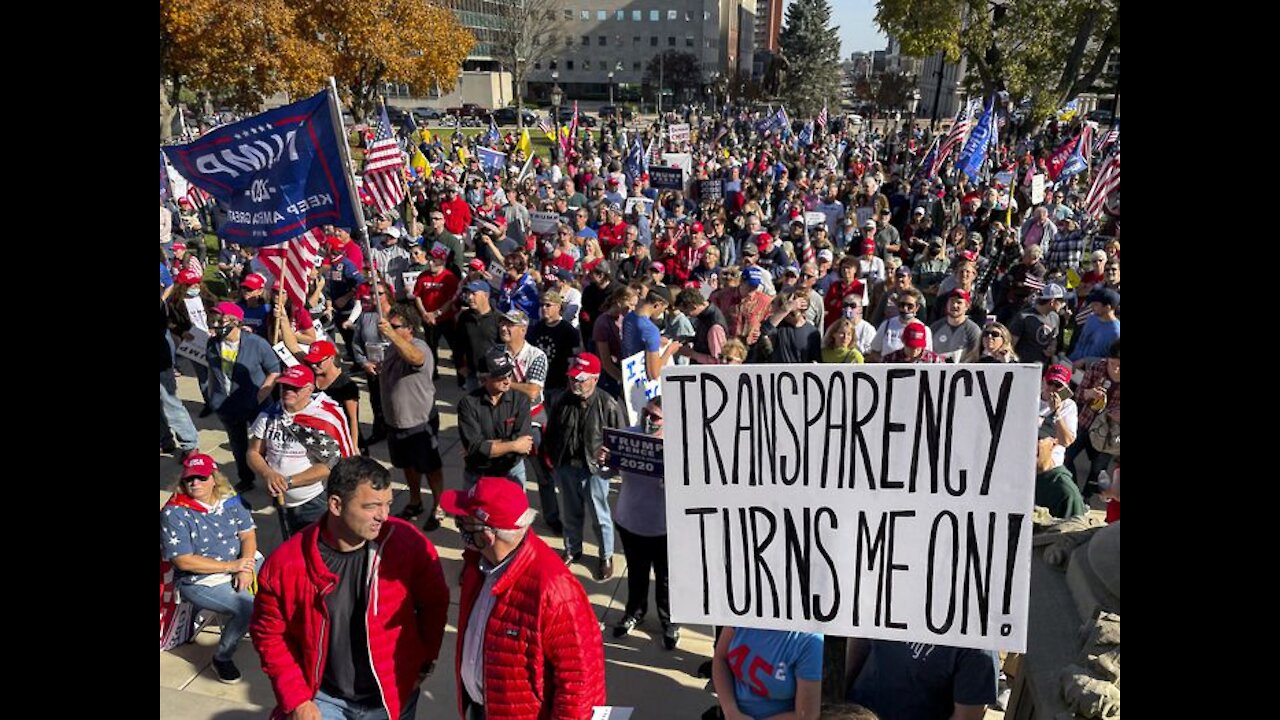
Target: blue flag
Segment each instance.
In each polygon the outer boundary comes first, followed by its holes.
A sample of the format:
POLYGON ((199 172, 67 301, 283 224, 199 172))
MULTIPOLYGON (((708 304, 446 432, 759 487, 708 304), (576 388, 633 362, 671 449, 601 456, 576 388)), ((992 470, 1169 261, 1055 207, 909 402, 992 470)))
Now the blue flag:
POLYGON ((936 160, 941 137, 939 134, 935 139, 928 152, 921 162, 916 171, 916 175, 923 173, 925 178, 931 178, 933 174, 932 169, 936 160))
POLYGON ((957 161, 956 167, 962 171, 974 182, 978 182, 978 172, 986 157, 991 139, 994 135, 994 95, 986 101, 983 114, 975 125, 957 161))
POLYGON ((486 175, 492 177, 499 175, 506 168, 507 160, 506 154, 484 147, 477 147, 476 152, 478 160, 486 175))
POLYGON ((769 115, 757 123, 756 127, 758 132, 762 134, 771 130, 778 131, 789 130, 789 121, 783 107, 780 107, 778 111, 769 115))
POLYGON ((493 145, 501 142, 501 138, 497 127, 491 114, 490 119, 490 126, 488 131, 481 142, 486 145, 493 145))
POLYGON ((162 150, 160 153, 160 202, 167 203, 170 197, 169 183, 167 175, 165 158, 162 150))
POLYGON ((324 224, 346 227, 356 227, 345 163, 340 153, 330 99, 327 90, 305 100, 285 106, 219 128, 188 144, 163 148, 175 169, 187 180, 215 197, 227 210, 227 220, 218 229, 218 234, 227 240, 254 247, 277 244, 324 224))
POLYGON ((806 146, 811 146, 813 142, 814 125, 812 121, 808 121, 803 127, 799 135, 799 142, 804 144, 806 146))
POLYGON ((1073 153, 1068 159, 1059 174, 1054 187, 1065 187, 1066 183, 1072 176, 1086 170, 1087 164, 1081 151, 1086 142, 1078 142, 1073 153))
POLYGON ((633 139, 630 150, 627 156, 625 163, 624 171, 628 179, 628 188, 646 171, 648 165, 645 152, 638 136, 633 139))

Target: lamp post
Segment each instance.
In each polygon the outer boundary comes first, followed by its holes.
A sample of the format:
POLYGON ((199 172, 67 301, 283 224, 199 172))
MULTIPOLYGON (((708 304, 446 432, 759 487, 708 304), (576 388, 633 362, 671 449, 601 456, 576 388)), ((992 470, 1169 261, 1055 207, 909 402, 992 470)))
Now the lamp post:
POLYGON ((555 129, 555 140, 551 146, 553 162, 559 162, 559 156, 560 122, 559 113, 560 105, 563 99, 563 93, 558 83, 559 74, 557 70, 551 73, 553 81, 553 87, 551 90, 551 100, 553 107, 553 125, 555 129))
POLYGON ((609 103, 611 107, 614 103, 614 92, 613 83, 615 75, 614 71, 611 70, 607 75, 609 84, 609 103))
POLYGON ((915 118, 921 96, 918 88, 913 88, 908 98, 908 107, 909 117, 911 124, 911 131, 914 135, 915 125, 915 118))

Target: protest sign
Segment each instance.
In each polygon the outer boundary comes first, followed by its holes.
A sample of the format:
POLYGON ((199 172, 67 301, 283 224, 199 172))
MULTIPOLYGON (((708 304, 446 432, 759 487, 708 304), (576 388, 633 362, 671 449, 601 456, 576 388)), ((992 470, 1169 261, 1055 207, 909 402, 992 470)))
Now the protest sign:
POLYGON ((188 297, 183 299, 186 307, 189 318, 195 327, 205 331, 208 331, 207 316, 203 299, 199 297, 188 297))
POLYGON ((677 124, 673 124, 668 127, 668 136, 670 141, 677 144, 687 142, 690 137, 690 125, 686 123, 681 123, 677 124))
POLYGON ((824 225, 826 222, 826 216, 824 213, 815 211, 806 211, 804 214, 805 225, 808 227, 814 227, 820 225, 824 225))
POLYGON ((751 366, 680 366, 663 370, 665 478, 673 622, 754 627, 1022 652, 1026 648, 1035 452, 1040 376, 1036 365, 973 365, 751 366))
POLYGON ((867 207, 858 207, 855 211, 857 228, 862 228, 866 221, 873 218, 875 209, 869 206, 867 207))
POLYGON ((297 358, 288 349, 282 340, 271 347, 286 368, 300 364, 297 358))
POLYGON ((628 424, 633 425, 639 423, 640 411, 648 400, 661 394, 661 387, 659 381, 652 381, 648 380, 645 362, 645 353, 641 351, 623 360, 621 368, 622 372, 623 405, 628 419, 628 424))
POLYGON ((718 179, 704 180, 699 181, 699 199, 703 202, 714 201, 723 199, 723 181, 718 179))
POLYGON ((184 357, 199 365, 208 367, 206 352, 209 336, 206 329, 194 325, 188 332, 192 335, 192 339, 185 339, 175 348, 176 356, 184 357))
POLYGON ((530 213, 531 226, 534 233, 541 234, 545 234, 554 232, 557 226, 561 221, 561 217, 558 213, 550 212, 535 211, 530 213))
POLYGON ((641 214, 648 215, 652 212, 653 200, 645 197, 627 197, 624 212, 629 214, 638 209, 641 214))
POLYGON ((649 435, 605 428, 603 437, 605 446, 610 452, 609 466, 625 472, 656 478, 663 479, 663 444, 661 439, 649 435))
POLYGON ((683 178, 686 180, 691 177, 693 168, 692 155, 689 153, 662 153, 661 157, 664 165, 668 167, 679 167, 683 172, 683 178))
POLYGON ((683 170, 678 167, 666 167, 651 165, 649 169, 650 181, 651 186, 656 189, 682 190, 684 186, 683 177, 683 170))
POLYGON ((1031 199, 1033 204, 1040 204, 1044 202, 1045 190, 1045 174, 1036 174, 1032 176, 1031 191, 1031 199))
POLYGON ((416 281, 423 271, 406 271, 401 273, 404 288, 406 292, 411 294, 416 285, 416 281))

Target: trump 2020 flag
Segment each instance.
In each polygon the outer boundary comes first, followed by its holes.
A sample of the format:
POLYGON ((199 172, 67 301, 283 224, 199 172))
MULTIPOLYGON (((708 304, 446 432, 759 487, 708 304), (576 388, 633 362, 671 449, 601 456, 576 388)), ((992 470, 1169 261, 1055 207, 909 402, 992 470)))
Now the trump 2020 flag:
POLYGON ((492 177, 500 174, 506 167, 507 161, 506 154, 484 147, 477 147, 476 150, 477 157, 486 175, 492 177))
POLYGON ((322 225, 356 226, 333 116, 328 90, 311 97, 217 129, 188 144, 162 148, 179 174, 217 199, 227 210, 227 220, 217 231, 225 240, 256 247, 276 244, 322 225))
POLYGON ((994 131, 994 94, 986 103, 983 114, 976 124, 957 161, 957 168, 963 171, 972 181, 977 182, 978 178, 978 171, 985 159, 994 131))

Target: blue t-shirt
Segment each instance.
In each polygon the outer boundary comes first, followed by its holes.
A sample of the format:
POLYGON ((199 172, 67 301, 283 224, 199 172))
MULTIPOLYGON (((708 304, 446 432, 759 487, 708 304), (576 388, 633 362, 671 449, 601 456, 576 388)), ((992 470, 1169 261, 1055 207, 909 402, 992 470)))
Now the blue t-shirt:
POLYGON ((945 720, 953 714, 955 704, 970 705, 986 705, 994 702, 997 694, 998 656, 992 651, 896 641, 871 640, 871 651, 847 699, 870 709, 886 720, 945 720))
POLYGON ((162 289, 170 287, 174 284, 172 276, 166 264, 162 261, 160 264, 160 284, 162 289))
MULTIPOLYGON (((330 265, 326 273, 326 280, 325 291, 332 300, 336 300, 352 292, 357 286, 365 281, 364 277, 358 270, 353 262, 345 256, 338 260, 330 260, 330 265)), ((335 309, 350 309, 350 303, 338 308, 335 302, 335 309)))
POLYGON ((272 318, 273 310, 271 303, 264 303, 255 307, 250 307, 245 301, 240 301, 236 303, 243 311, 245 315, 243 325, 258 334, 265 336, 266 334, 263 329, 268 318, 272 318))
POLYGON ((661 333, 651 319, 639 315, 633 311, 626 316, 623 323, 621 343, 623 360, 641 351, 658 352, 661 346, 661 333))
MULTIPOLYGON (((191 554, 222 561, 239 559, 241 550, 240 533, 255 529, 254 521, 243 505, 239 496, 235 495, 226 499, 207 512, 202 513, 190 508, 170 504, 165 506, 161 512, 160 540, 163 560, 171 560, 177 556, 191 554)), ((179 582, 185 581, 190 582, 205 576, 177 571, 179 582)))
POLYGON ((797 680, 821 681, 823 666, 823 635, 815 633, 778 631, 735 627, 726 658, 734 676, 734 696, 740 710, 756 720, 795 710, 797 680))
POLYGON ((1081 336, 1074 350, 1069 357, 1073 361, 1086 358, 1106 357, 1112 343, 1120 337, 1120 320, 1103 321, 1094 315, 1086 320, 1081 336))

